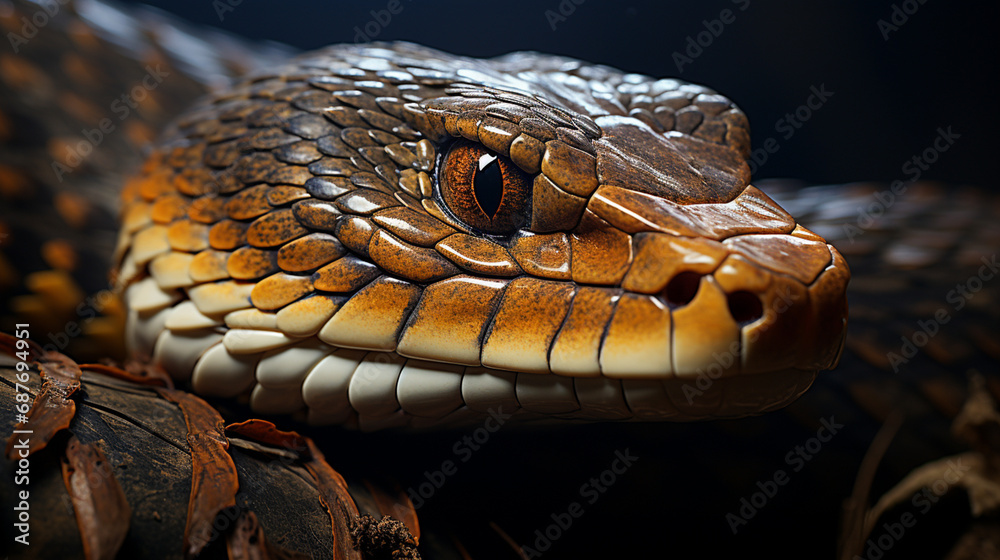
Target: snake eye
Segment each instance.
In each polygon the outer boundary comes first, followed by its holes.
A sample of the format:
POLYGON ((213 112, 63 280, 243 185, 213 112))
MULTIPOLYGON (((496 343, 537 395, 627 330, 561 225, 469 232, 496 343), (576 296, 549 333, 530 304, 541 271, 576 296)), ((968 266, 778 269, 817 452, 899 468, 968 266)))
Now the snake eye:
POLYGON ((457 218, 469 226, 490 234, 509 234, 521 227, 527 220, 526 210, 531 182, 531 178, 509 159, 472 142, 460 142, 453 145, 445 156, 439 175, 440 191, 444 203, 457 218))

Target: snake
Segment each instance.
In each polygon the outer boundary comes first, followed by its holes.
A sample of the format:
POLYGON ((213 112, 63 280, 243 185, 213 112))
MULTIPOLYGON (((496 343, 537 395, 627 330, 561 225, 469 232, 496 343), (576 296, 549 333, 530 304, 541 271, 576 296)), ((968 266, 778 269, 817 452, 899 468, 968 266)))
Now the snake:
POLYGON ((163 136, 139 175, 125 186, 117 273, 128 309, 128 345, 204 395, 234 397, 249 389, 252 410, 276 415, 303 411, 311 423, 354 422, 366 428, 471 418, 492 410, 599 419, 690 419, 747 415, 784 405, 807 388, 818 370, 833 366, 845 333, 848 268, 840 254, 749 183, 747 119, 729 100, 708 89, 673 80, 654 80, 531 53, 482 62, 401 43, 359 47, 336 46, 255 75, 196 106, 163 136), (698 400, 684 395, 710 367, 714 383, 698 400))
MULTIPOLYGON (((972 364, 995 374, 997 299, 988 281, 963 311, 945 300, 953 283, 987 266, 1000 236, 990 217, 996 198, 978 191, 918 183, 884 218, 856 222, 857 210, 889 190, 884 184, 799 188, 750 181, 748 119, 731 100, 703 86, 633 74, 560 56, 524 53, 477 60, 407 43, 335 46, 291 58, 228 38, 176 37, 183 26, 157 16, 135 20, 91 2, 64 25, 40 29, 57 39, 33 39, 40 63, 5 54, 0 61, 6 92, 2 120, 4 196, 32 209, 27 218, 5 203, 2 225, 15 241, 42 238, 37 222, 66 224, 69 233, 32 256, 4 252, 0 282, 17 285, 7 263, 54 270, 32 275, 9 307, 41 324, 56 309, 81 314, 75 303, 103 281, 103 266, 80 266, 80 262, 111 263, 124 307, 108 303, 80 340, 116 346, 121 331, 129 353, 157 365, 204 396, 245 401, 255 413, 292 416, 316 425, 342 424, 365 431, 476 425, 507 414, 525 423, 686 421, 741 417, 781 409, 802 424, 815 424, 820 411, 882 420, 898 403, 933 419, 910 447, 949 447, 939 416, 953 416, 961 399, 961 370, 972 364), (161 65, 172 75, 135 106, 78 166, 65 155, 69 142, 40 142, 28 132, 39 119, 55 140, 92 130, 108 112, 74 92, 105 90, 100 69, 74 52, 114 59, 119 73, 102 76, 125 92, 161 65), (956 319, 905 359, 911 376, 899 378, 889 360, 945 304, 956 319), (60 125, 50 124, 45 114, 10 111, 26 99, 62 111, 60 125), (58 182, 52 179, 53 160, 70 169, 58 182), (212 42, 213 49, 191 49, 199 40, 212 42), (857 242, 844 223, 862 228, 857 242)), ((20 2, 2 21, 13 33, 36 8, 20 2)), ((723 423, 721 440, 741 430, 723 423)))

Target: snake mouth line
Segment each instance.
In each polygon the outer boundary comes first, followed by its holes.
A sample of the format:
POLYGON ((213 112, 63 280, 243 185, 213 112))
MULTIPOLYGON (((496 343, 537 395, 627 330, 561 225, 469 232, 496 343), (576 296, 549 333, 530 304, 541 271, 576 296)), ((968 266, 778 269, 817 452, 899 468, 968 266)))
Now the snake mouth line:
POLYGON ((518 420, 533 423, 557 420, 604 421, 690 421, 755 414, 782 407, 802 394, 813 382, 816 372, 794 369, 731 377, 649 378, 566 377, 441 363, 405 357, 396 353, 333 347, 313 338, 259 352, 231 351, 239 337, 271 336, 266 331, 252 332, 208 328, 184 331, 157 330, 171 312, 167 310, 145 316, 138 314, 130 321, 135 343, 150 344, 153 357, 177 379, 190 381, 195 391, 206 396, 248 398, 251 409, 260 414, 291 414, 314 425, 343 424, 366 430, 459 426, 474 423, 490 412, 514 415, 518 420))
MULTIPOLYGON (((743 310, 732 311, 734 297, 724 297, 713 274, 679 273, 658 295, 618 292, 614 315, 621 311, 630 321, 629 332, 614 334, 614 316, 602 327, 604 354, 598 363, 630 368, 580 375, 553 367, 555 374, 431 361, 421 354, 340 346, 318 337, 291 337, 279 331, 265 314, 247 308, 212 317, 199 312, 191 300, 151 306, 146 298, 156 283, 149 277, 128 288, 130 345, 134 352, 149 354, 176 378, 189 381, 200 394, 227 397, 247 395, 252 409, 261 414, 294 414, 314 424, 344 423, 368 430, 404 426, 417 427, 467 423, 491 410, 515 411, 520 420, 557 419, 635 421, 668 420, 681 421, 744 416, 778 408, 795 399, 811 385, 820 366, 796 367, 796 353, 785 347, 790 365, 753 370, 746 366, 756 344, 767 337, 769 330, 784 331, 776 319, 799 303, 789 292, 774 295, 765 307, 761 299, 769 296, 739 290, 737 298, 751 297, 758 305, 738 303, 760 313, 754 321, 739 323, 735 320, 743 310), (693 317, 718 315, 706 312, 707 301, 731 314, 730 321, 744 335, 719 345, 717 332, 707 331, 716 339, 677 341, 686 332, 676 320, 662 333, 666 346, 655 346, 633 332, 652 332, 649 324, 636 323, 630 307, 646 300, 668 317, 686 313, 693 317), (701 355, 701 367, 685 370, 678 367, 678 356, 701 355), (608 346, 608 336, 622 335, 627 347, 608 346), (653 363, 667 366, 667 372, 647 369, 653 363), (667 305, 660 298, 675 300, 667 305), (698 288, 689 293, 695 280, 698 288)), ((551 364, 560 363, 551 346, 548 354, 551 364)), ((563 329, 572 316, 571 310, 561 324, 563 329)), ((584 291, 611 291, 583 286, 584 291)), ((813 284, 822 284, 826 270, 813 284)), ((573 365, 564 357, 562 367, 573 365)), ((834 359, 841 348, 832 349, 834 359)))
POLYGON ((526 420, 539 416, 596 420, 691 420, 756 414, 787 404, 808 388, 817 371, 833 367, 841 349, 847 308, 836 305, 846 269, 838 252, 824 244, 826 266, 806 283, 800 278, 763 268, 743 254, 727 251, 713 259, 671 260, 694 267, 662 274, 663 254, 654 255, 650 247, 692 242, 664 234, 642 234, 622 287, 602 287, 521 276, 511 280, 459 276, 429 284, 412 293, 403 281, 381 276, 333 308, 322 325, 302 334, 283 329, 282 312, 268 312, 252 307, 253 282, 226 281, 202 284, 186 290, 164 290, 152 275, 135 281, 126 289, 132 352, 150 355, 178 379, 190 379, 198 393, 222 396, 249 395, 251 405, 258 413, 294 413, 313 423, 356 423, 359 427, 418 426, 455 422, 482 414, 475 391, 485 386, 487 406, 507 406, 526 420), (399 366, 394 369, 361 367, 376 359, 399 366))

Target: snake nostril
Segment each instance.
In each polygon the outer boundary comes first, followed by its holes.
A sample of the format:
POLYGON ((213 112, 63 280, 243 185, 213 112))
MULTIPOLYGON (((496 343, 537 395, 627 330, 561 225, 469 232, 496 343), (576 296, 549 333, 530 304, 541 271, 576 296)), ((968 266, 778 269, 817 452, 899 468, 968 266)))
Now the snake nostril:
POLYGON ((741 325, 752 323, 763 316, 763 309, 762 304, 758 296, 750 292, 744 291, 738 291, 727 295, 727 298, 729 310, 735 321, 741 325))
POLYGON ((678 307, 686 305, 692 301, 697 293, 702 275, 695 272, 687 271, 678 274, 668 283, 664 291, 664 297, 668 304, 674 307, 678 307))

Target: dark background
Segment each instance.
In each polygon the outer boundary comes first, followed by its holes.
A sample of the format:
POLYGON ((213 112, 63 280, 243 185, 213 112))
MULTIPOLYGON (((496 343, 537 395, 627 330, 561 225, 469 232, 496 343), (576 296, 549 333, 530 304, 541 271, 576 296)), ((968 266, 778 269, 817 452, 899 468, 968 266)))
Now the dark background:
MULTIPOLYGON (((901 171, 902 164, 931 145, 941 126, 962 136, 921 178, 994 187, 995 133, 998 116, 994 86, 1000 51, 996 30, 1000 8, 997 3, 947 2, 940 0, 868 0, 808 2, 793 0, 606 1, 596 0, 511 0, 488 2, 398 0, 403 9, 384 26, 373 24, 378 40, 410 40, 460 54, 489 57, 514 50, 534 50, 562 54, 654 76, 675 76, 709 86, 735 100, 750 117, 755 148, 773 136, 780 147, 758 170, 754 178, 791 177, 822 183, 913 178, 901 171), (778 120, 807 101, 811 87, 823 85, 835 94, 788 140, 774 128, 778 120), (705 30, 704 20, 717 20, 724 9, 732 10, 736 19, 679 73, 672 54, 686 50, 689 38, 705 30), (915 12, 885 40, 877 21, 892 22, 893 6, 915 12), (569 14, 552 29, 546 11, 560 14, 560 5, 569 14)), ((385 10, 390 0, 338 2, 269 2, 265 0, 149 0, 145 1, 193 22, 214 26, 256 40, 273 40, 303 49, 356 40, 357 30, 376 20, 371 12, 385 10), (216 8, 240 2, 218 16, 216 8)))

